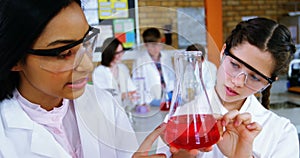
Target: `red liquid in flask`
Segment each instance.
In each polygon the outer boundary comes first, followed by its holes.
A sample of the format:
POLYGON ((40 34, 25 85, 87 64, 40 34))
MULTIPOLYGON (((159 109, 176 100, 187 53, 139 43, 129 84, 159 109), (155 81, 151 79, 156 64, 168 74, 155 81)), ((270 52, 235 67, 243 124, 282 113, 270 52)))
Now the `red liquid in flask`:
POLYGON ((169 120, 165 131, 164 140, 171 146, 178 148, 190 150, 192 149, 196 149, 208 147, 218 142, 220 135, 218 130, 217 123, 216 119, 210 114, 196 114, 192 115, 186 115, 172 116, 169 120))
POLYGON ((171 104, 171 102, 169 101, 165 102, 161 102, 160 105, 160 110, 163 111, 169 111, 171 104))

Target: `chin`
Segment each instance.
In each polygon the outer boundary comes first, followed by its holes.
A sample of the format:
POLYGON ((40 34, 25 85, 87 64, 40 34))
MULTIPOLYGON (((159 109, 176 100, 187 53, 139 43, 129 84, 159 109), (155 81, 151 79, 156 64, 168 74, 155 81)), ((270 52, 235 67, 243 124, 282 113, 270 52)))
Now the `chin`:
POLYGON ((85 88, 82 88, 82 89, 70 92, 65 98, 73 100, 74 99, 78 98, 83 95, 83 94, 85 90, 85 88))
POLYGON ((217 88, 217 93, 221 100, 227 102, 232 102, 233 100, 233 98, 229 96, 226 95, 226 91, 224 86, 224 89, 223 87, 221 88, 217 88))

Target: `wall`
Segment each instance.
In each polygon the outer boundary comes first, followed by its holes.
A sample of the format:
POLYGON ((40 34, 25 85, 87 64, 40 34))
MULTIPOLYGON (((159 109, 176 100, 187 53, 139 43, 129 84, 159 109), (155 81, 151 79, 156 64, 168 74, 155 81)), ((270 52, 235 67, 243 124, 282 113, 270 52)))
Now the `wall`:
MULTIPOLYGON (((225 41, 225 39, 236 24, 241 20, 243 16, 261 16, 277 20, 282 16, 287 14, 289 11, 300 10, 300 0, 292 0, 294 1, 286 0, 222 0, 223 16, 223 37, 225 41)), ((167 24, 172 24, 174 32, 176 32, 177 25, 176 12, 175 12, 177 7, 204 7, 204 0, 198 0, 194 1, 190 0, 138 0, 138 6, 143 9, 139 9, 139 23, 141 27, 139 32, 143 32, 146 27, 155 26, 161 28, 167 24), (153 6, 155 7, 148 7, 153 6)), ((177 47, 177 38, 176 34, 174 34, 172 38, 173 42, 172 46, 177 47)))
POLYGON ((300 0, 293 0, 295 1, 287 0, 224 0, 222 1, 223 11, 223 33, 224 41, 227 36, 228 36, 230 32, 237 23, 241 20, 243 16, 260 16, 270 18, 277 21, 281 16, 286 15, 287 15, 288 12, 300 9, 300 0))
POLYGON ((176 48, 178 47, 178 37, 176 33, 177 31, 177 18, 176 8, 181 7, 203 7, 204 5, 204 0, 199 0, 195 1, 189 0, 138 0, 139 12, 139 20, 140 30, 141 34, 147 27, 155 27, 160 28, 162 33, 163 33, 163 27, 166 25, 171 24, 172 26, 173 33, 172 34, 172 46, 176 48))

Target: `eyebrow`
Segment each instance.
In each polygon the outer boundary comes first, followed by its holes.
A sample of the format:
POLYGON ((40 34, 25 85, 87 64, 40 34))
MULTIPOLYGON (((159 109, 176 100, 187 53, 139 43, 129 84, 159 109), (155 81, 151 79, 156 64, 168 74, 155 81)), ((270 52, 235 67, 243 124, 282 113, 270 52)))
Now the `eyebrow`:
POLYGON ((54 46, 60 44, 69 44, 74 42, 77 40, 57 40, 55 41, 54 41, 48 44, 47 46, 54 46))

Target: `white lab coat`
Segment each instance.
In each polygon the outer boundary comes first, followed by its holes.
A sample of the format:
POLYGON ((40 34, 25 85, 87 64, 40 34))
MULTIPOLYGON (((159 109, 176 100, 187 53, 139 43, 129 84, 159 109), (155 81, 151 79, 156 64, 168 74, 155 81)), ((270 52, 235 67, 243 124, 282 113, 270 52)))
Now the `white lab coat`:
MULTIPOLYGON (((262 130, 259 135, 255 139, 253 145, 253 154, 255 158, 299 158, 299 146, 297 130, 295 126, 287 119, 279 116, 273 112, 264 108, 254 95, 250 95, 246 100, 239 112, 249 112, 252 116, 252 120, 258 123, 262 126, 262 130)), ((219 111, 222 115, 229 111, 223 107, 214 89, 210 89, 208 92, 211 104, 214 112, 219 111)), ((215 144, 211 152, 200 152, 197 157, 200 158, 226 158, 220 151, 215 144)), ((166 153, 169 155, 171 155, 168 148, 160 139, 158 143, 157 153, 166 153)))
POLYGON ((123 103, 122 102, 122 93, 130 92, 135 91, 137 89, 131 78, 131 76, 128 68, 124 64, 120 63, 118 65, 117 63, 118 69, 118 79, 115 79, 109 67, 104 66, 102 65, 98 65, 100 66, 96 67, 93 73, 93 84, 97 86, 98 88, 103 89, 111 90, 111 89, 115 90, 115 94, 113 94, 116 99, 117 99, 119 104, 123 103))
MULTIPOLYGON (((136 78, 143 77, 145 80, 145 89, 146 93, 151 95, 150 99, 150 100, 146 101, 147 102, 152 100, 151 99, 160 99, 162 90, 161 87, 161 83, 159 71, 157 69, 155 63, 151 58, 148 52, 146 51, 142 51, 144 52, 138 52, 140 53, 136 59, 133 64, 132 75, 133 73, 133 81, 135 77, 136 78)), ((166 86, 166 90, 171 92, 174 88, 175 80, 175 74, 172 62, 172 55, 166 53, 162 51, 161 52, 161 56, 160 60, 162 68, 162 71, 166 86)))
MULTIPOLYGON (((74 105, 82 146, 83 154, 85 158, 114 158, 118 157, 122 158, 131 157, 132 153, 137 150, 137 141, 135 135, 126 115, 122 109, 117 106, 114 106, 115 102, 108 92, 93 88, 93 86, 87 86, 85 93, 79 98, 74 100, 74 105)), ((71 157, 55 139, 49 131, 41 125, 31 120, 28 115, 24 112, 16 99, 12 98, 13 99, 7 99, 1 102, 0 109, 0 157, 9 158, 40 158, 44 157, 59 158, 67 158, 71 157)))
POLYGON ((118 69, 118 79, 116 80, 113 76, 112 71, 111 73, 110 68, 102 65, 99 65, 99 66, 95 68, 93 78, 93 83, 97 85, 100 88, 104 89, 108 89, 113 88, 111 89, 116 89, 122 93, 126 92, 135 91, 136 89, 136 87, 133 82, 132 82, 130 73, 128 68, 124 64, 120 63, 118 65, 117 63, 118 69))

